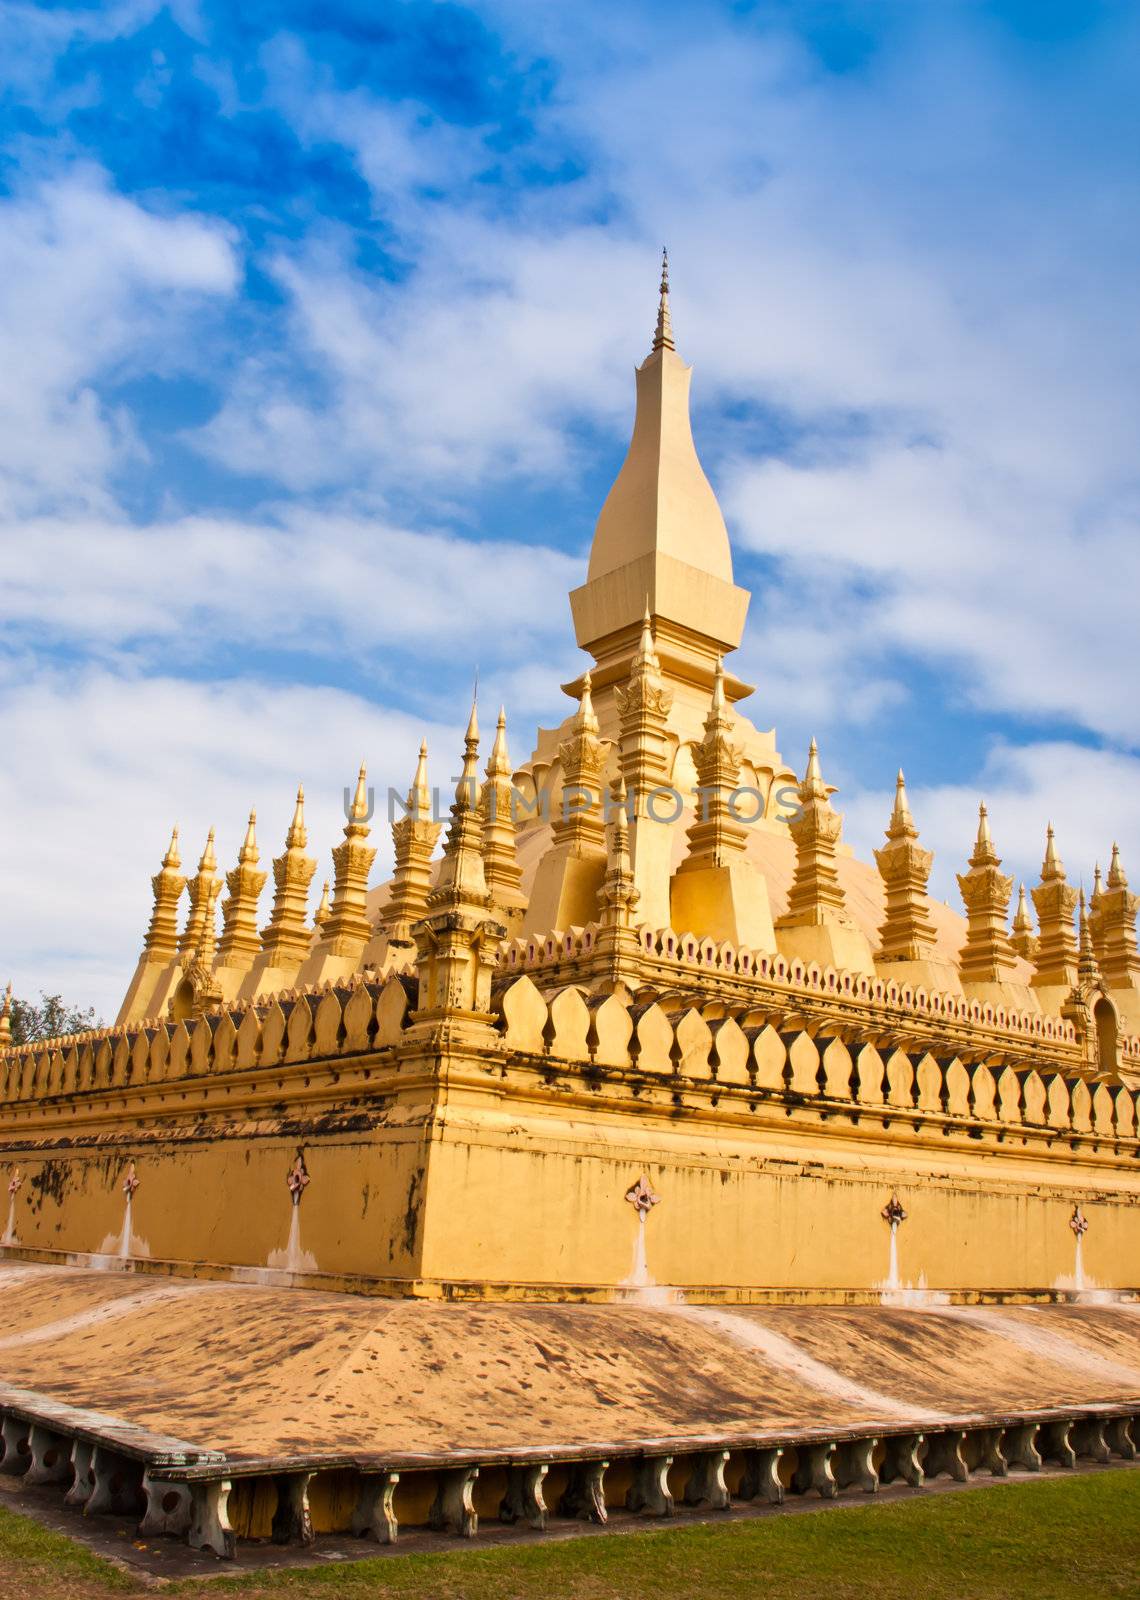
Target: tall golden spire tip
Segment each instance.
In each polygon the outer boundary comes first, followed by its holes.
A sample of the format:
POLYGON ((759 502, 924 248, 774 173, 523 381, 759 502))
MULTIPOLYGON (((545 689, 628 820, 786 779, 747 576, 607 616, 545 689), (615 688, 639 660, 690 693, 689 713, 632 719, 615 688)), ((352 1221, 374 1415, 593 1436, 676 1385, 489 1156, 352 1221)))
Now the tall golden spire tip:
POLYGON ((669 300, 669 279, 667 250, 663 248, 657 322, 651 350, 651 354, 663 349, 675 351, 669 300))

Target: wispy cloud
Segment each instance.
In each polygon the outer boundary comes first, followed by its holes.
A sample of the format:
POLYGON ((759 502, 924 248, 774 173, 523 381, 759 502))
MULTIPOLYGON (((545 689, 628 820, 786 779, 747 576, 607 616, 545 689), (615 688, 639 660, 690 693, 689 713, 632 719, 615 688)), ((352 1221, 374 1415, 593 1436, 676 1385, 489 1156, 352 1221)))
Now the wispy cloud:
POLYGON ((105 175, 88 165, 19 190, 4 203, 0 257, 0 510, 21 516, 58 506, 87 506, 107 510, 114 504, 111 475, 133 457, 146 470, 132 415, 102 398, 98 385, 109 374, 171 372, 187 357, 191 324, 205 297, 230 296, 237 283, 237 267, 224 222, 185 215, 159 216, 114 193, 105 175))

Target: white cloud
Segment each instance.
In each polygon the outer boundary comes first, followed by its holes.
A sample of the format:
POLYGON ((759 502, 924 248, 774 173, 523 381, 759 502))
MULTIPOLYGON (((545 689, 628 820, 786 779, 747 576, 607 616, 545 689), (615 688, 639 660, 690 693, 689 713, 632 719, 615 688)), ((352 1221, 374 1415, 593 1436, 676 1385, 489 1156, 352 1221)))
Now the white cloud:
POLYGON ((1097 506, 1095 480, 1087 482, 1083 496, 1066 501, 1042 483, 1012 476, 961 449, 894 445, 851 463, 799 465, 773 460, 739 469, 727 498, 749 543, 778 553, 805 589, 813 572, 827 571, 830 582, 875 583, 875 602, 861 606, 865 622, 873 617, 880 648, 901 648, 922 659, 956 663, 973 704, 1031 715, 1057 713, 1111 738, 1140 744, 1136 637, 1130 621, 1140 583, 1140 502, 1132 509, 1123 498, 1097 506))
POLYGON ((98 171, 80 168, 0 203, 0 512, 30 515, 41 508, 69 504, 111 509, 107 477, 137 446, 127 414, 108 410, 96 394, 95 379, 110 369, 126 370, 134 356, 147 372, 170 370, 186 355, 186 322, 205 297, 228 296, 236 285, 236 266, 227 230, 219 223, 189 216, 157 216, 111 191, 98 171))
POLYGON ((532 642, 562 640, 566 633, 566 592, 579 576, 579 563, 549 548, 460 538, 442 532, 414 531, 371 519, 283 508, 276 523, 200 517, 141 527, 84 518, 27 521, 0 527, 7 548, 0 611, 12 637, 58 642, 104 656, 132 652, 145 662, 208 663, 220 649, 293 650, 343 663, 345 652, 384 652, 418 658, 427 677, 441 653, 468 667, 513 665, 532 642))
POLYGON ((58 60, 69 47, 81 42, 102 42, 129 35, 145 25, 161 8, 162 0, 104 0, 97 6, 47 8, 41 5, 11 0, 0 11, 0 50, 3 54, 6 82, 10 92, 18 88, 25 103, 34 97, 39 108, 59 114, 90 99, 90 87, 81 82, 62 89, 52 81, 58 60))
POLYGON ((631 367, 647 350, 652 329, 644 252, 618 245, 599 227, 543 240, 454 215, 419 260, 411 281, 399 285, 365 277, 347 263, 333 238, 310 242, 297 257, 278 257, 271 269, 289 296, 294 348, 321 373, 320 399, 300 396, 292 369, 259 359, 248 363, 221 412, 190 441, 234 470, 269 474, 294 491, 349 481, 379 489, 412 484, 429 505, 446 504, 461 519, 466 489, 483 481, 565 481, 580 462, 568 429, 575 416, 604 417, 621 432, 632 394, 631 367), (623 320, 616 284, 642 287, 636 333, 623 320))

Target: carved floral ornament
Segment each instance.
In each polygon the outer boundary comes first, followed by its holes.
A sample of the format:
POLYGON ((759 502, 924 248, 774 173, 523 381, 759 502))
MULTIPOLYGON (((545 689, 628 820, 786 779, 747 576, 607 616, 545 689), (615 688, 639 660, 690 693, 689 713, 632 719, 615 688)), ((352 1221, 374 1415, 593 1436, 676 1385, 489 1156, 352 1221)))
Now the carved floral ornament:
POLYGON ((14 1199, 23 1183, 23 1179, 18 1168, 13 1168, 9 1182, 7 1191, 10 1198, 14 1199))
POLYGON ((892 1230, 896 1229, 902 1222, 906 1220, 908 1215, 898 1198, 897 1193, 893 1193, 886 1206, 882 1209, 881 1216, 889 1225, 892 1230))
POLYGON ((135 1164, 133 1160, 129 1165, 121 1185, 122 1191, 129 1201, 139 1186, 140 1181, 136 1174, 135 1164))
POLYGON ((652 1208, 660 1203, 661 1198, 652 1189, 643 1174, 626 1192, 624 1198, 636 1209, 640 1216, 646 1216, 652 1208))
POLYGON ((1079 1205, 1074 1205, 1073 1211, 1069 1221, 1069 1225, 1078 1241, 1088 1231, 1089 1223, 1079 1205))
POLYGON ((311 1180, 304 1161, 303 1153, 299 1150, 295 1160, 287 1175, 287 1186, 294 1206, 298 1206, 305 1190, 311 1180))

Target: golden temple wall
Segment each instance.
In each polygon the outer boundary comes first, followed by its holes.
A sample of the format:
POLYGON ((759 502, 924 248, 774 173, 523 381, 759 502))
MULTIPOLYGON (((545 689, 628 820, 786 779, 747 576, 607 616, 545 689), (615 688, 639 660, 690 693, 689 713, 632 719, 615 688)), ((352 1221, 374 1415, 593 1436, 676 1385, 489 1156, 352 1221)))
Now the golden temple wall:
MULTIPOLYGON (((835 992, 835 974, 805 974, 775 960, 751 976, 707 951, 699 1011, 685 1001, 686 965, 700 950, 656 951, 672 963, 676 986, 639 1005, 508 974, 499 988, 497 1023, 416 1024, 408 1015, 410 979, 352 986, 236 1012, 71 1040, 3 1057, 0 1157, 9 1173, 8 1253, 87 1258, 140 1270, 257 1275, 400 1293, 506 1297, 648 1297, 674 1287, 694 1299, 867 1298, 924 1288, 963 1297, 1140 1287, 1140 1204, 1137 1093, 1131 1081, 1089 1081, 1070 1025, 1058 1020, 924 1012, 913 993, 835 992), (643 1176, 660 1200, 645 1220, 644 1260, 637 1253, 639 1217, 625 1194, 643 1176), (894 1193, 905 1209, 892 1276, 883 1207, 894 1193), (1088 1221, 1079 1285, 1070 1221, 1077 1206, 1088 1221), (308 1179, 296 1208, 285 1182, 300 1154, 308 1179), (124 1182, 134 1172, 128 1227, 124 1182)), ((543 982, 590 955, 588 937, 573 948, 519 947, 507 958, 543 982)))

